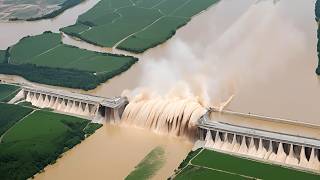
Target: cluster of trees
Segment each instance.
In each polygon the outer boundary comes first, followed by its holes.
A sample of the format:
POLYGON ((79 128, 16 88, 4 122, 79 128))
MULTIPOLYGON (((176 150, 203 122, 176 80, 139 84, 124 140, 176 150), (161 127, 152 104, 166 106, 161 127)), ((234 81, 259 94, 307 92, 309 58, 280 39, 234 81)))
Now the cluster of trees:
MULTIPOLYGON (((68 127, 68 132, 63 134, 63 136, 53 141, 48 142, 44 142, 44 144, 39 144, 40 141, 36 140, 28 142, 6 142, 0 144, 0 179, 24 180, 43 170, 48 164, 54 164, 61 155, 64 152, 78 144, 84 139, 86 134, 83 129, 86 127, 89 122, 87 121, 80 121, 74 122, 61 120, 62 123, 68 127)), ((92 126, 91 131, 94 131, 102 126, 92 126)))
POLYGON ((17 75, 21 76, 30 81, 45 84, 73 88, 77 89, 90 90, 96 88, 99 84, 104 82, 110 79, 115 76, 120 74, 130 68, 138 59, 134 59, 117 70, 105 73, 98 74, 96 75, 92 72, 83 71, 74 69, 68 69, 47 67, 39 66, 32 64, 27 64, 15 65, 7 63, 0 63, 0 73, 3 74, 13 75, 17 75))
POLYGON ((51 85, 58 86, 88 90, 93 89, 100 84, 99 78, 98 78, 91 72, 82 71, 73 69, 54 68, 38 66, 32 64, 28 64, 16 65, 6 63, 2 63, 0 66, 0 73, 2 74, 17 75, 21 76, 30 81, 51 85))

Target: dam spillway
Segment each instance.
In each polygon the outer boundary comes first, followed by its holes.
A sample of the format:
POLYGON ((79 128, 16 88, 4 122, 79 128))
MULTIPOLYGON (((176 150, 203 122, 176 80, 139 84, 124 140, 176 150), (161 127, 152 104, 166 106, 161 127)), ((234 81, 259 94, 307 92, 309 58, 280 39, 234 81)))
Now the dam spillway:
POLYGON ((282 165, 318 172, 320 171, 320 140, 318 139, 292 135, 279 132, 273 132, 260 129, 256 129, 227 123, 210 120, 208 113, 201 117, 198 123, 198 138, 204 143, 204 147, 207 148, 248 157, 262 160, 282 165))
POLYGON ((33 106, 41 108, 47 108, 52 109, 59 112, 83 116, 92 120, 96 122, 101 122, 106 121, 115 122, 120 121, 124 109, 128 102, 127 98, 123 97, 118 97, 108 98, 90 95, 75 93, 64 91, 47 88, 39 87, 22 86, 20 92, 9 102, 12 103, 19 102, 23 101, 30 102, 33 106))
MULTIPOLYGON (((63 113, 72 114, 83 116, 96 122, 108 122, 115 123, 120 121, 124 124, 142 127, 158 132, 178 136, 195 135, 195 138, 200 140, 205 148, 211 149, 270 162, 291 167, 320 172, 320 141, 317 137, 313 138, 283 133, 278 130, 274 131, 259 129, 245 125, 234 123, 219 122, 211 119, 210 115, 210 109, 206 114, 204 108, 198 104, 193 100, 176 99, 175 101, 170 101, 166 99, 150 99, 136 100, 129 103, 127 97, 118 97, 108 98, 69 92, 40 87, 36 87, 22 86, 20 91, 9 103, 16 103, 24 101, 29 102, 34 106, 41 108, 49 108, 63 113)), ((258 119, 266 119, 270 121, 284 121, 286 120, 259 116, 258 119)), ((223 112, 240 116, 253 116, 229 112, 223 112)))

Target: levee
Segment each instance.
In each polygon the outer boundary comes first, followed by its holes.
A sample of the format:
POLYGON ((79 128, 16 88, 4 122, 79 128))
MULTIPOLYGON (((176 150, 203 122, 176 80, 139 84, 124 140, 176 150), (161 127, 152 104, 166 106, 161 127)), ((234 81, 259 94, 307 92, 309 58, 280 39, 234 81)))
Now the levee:
POLYGON ((34 106, 41 108, 49 108, 64 113, 77 115, 84 116, 96 122, 100 122, 105 121, 115 122, 120 121, 123 112, 125 107, 128 103, 127 97, 118 97, 108 98, 90 95, 75 93, 64 91, 41 87, 22 86, 20 92, 9 102, 12 103, 23 101, 30 102, 34 106))

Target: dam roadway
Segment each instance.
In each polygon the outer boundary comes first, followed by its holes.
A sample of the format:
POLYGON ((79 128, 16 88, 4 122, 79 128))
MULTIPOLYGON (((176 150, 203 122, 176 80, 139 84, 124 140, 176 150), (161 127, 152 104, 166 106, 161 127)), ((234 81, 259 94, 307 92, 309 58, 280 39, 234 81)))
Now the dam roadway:
MULTIPOLYGON (((215 112, 210 110, 198 121, 198 135, 200 144, 206 148, 212 149, 229 153, 234 154, 278 164, 311 171, 318 173, 320 172, 320 142, 318 134, 320 131, 320 127, 315 125, 296 122, 289 120, 262 116, 258 115, 238 113, 230 111, 215 112), (227 115, 231 115, 235 121, 226 121, 222 117, 227 115)), ((226 119, 231 119, 230 117, 226 119)))
POLYGON ((64 113, 77 115, 84 116, 96 122, 108 121, 113 122, 119 121, 126 105, 127 105, 128 101, 126 97, 118 97, 108 98, 90 95, 76 93, 59 90, 48 88, 32 86, 21 86, 21 91, 8 103, 15 103, 23 101, 30 102, 34 106, 41 108, 47 108, 55 110, 64 113))

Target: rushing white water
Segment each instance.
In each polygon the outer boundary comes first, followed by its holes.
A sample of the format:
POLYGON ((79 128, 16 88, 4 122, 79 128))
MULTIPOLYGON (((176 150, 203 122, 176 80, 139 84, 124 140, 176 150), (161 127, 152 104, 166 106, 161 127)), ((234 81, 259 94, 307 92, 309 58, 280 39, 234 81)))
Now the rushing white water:
POLYGON ((145 93, 141 93, 133 98, 127 106, 122 116, 122 124, 127 125, 131 125, 139 127, 153 130, 154 132, 174 135, 177 136, 183 136, 192 137, 196 131, 196 123, 199 118, 205 113, 205 108, 202 106, 200 101, 195 97, 190 96, 188 97, 184 97, 172 95, 164 96, 166 97, 160 96, 155 97, 145 93))

